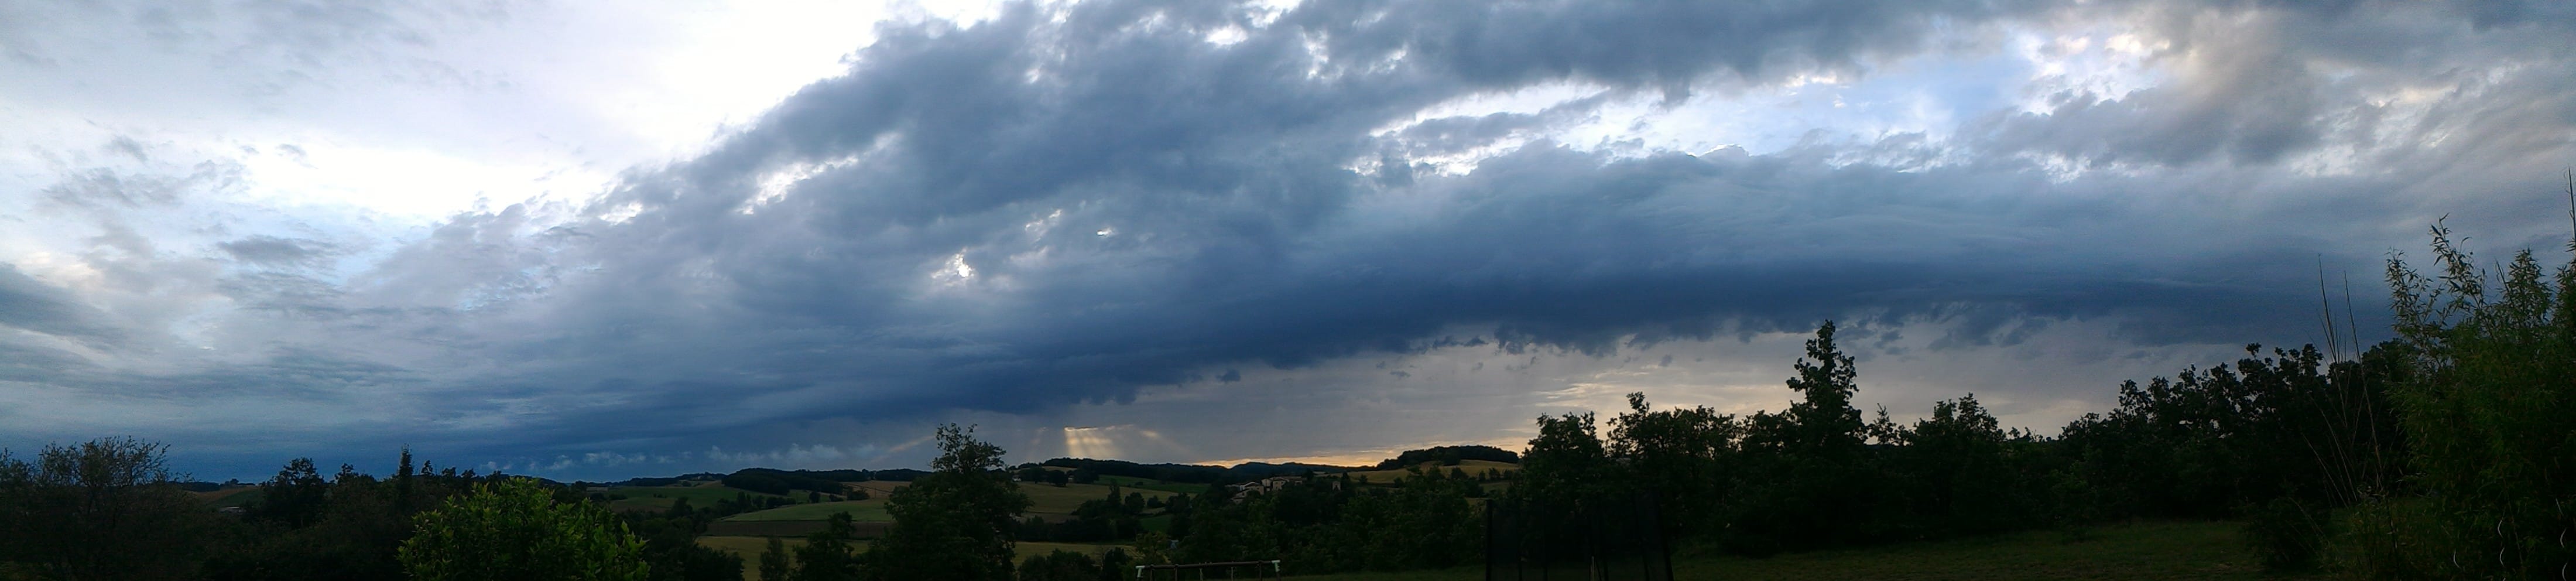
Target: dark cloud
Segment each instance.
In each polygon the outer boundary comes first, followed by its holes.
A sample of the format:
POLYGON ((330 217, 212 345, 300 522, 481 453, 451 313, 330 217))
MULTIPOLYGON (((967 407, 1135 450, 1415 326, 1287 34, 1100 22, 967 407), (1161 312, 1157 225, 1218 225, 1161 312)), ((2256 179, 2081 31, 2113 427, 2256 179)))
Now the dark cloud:
MULTIPOLYGON (((1117 399, 1138 386, 1191 382, 1202 367, 1246 360, 1292 367, 1365 352, 1406 352, 1447 327, 1491 326, 1504 344, 1542 344, 1602 355, 1629 341, 1711 337, 1718 329, 1794 329, 1857 312, 1893 320, 1993 312, 2015 317, 2140 317, 2139 335, 2156 341, 2279 328, 2310 255, 2127 257, 2124 244, 2161 244, 2173 232, 2118 195, 2157 184, 2115 177, 2061 184, 2009 163, 1904 173, 1803 154, 1615 157, 1539 142, 1482 162, 1472 174, 1387 180, 1349 168, 1390 145, 1369 134, 1430 104, 1488 89, 1566 78, 1655 89, 1723 74, 1752 79, 1843 66, 1867 52, 1911 48, 1934 7, 1743 14, 1713 8, 1672 15, 1665 4, 1513 4, 1434 17, 1418 8, 1309 3, 1263 27, 1234 11, 1104 1, 1075 6, 1062 19, 1022 6, 977 27, 889 29, 848 76, 810 86, 712 154, 666 173, 641 177, 599 207, 642 206, 631 221, 584 226, 600 283, 565 286, 577 304, 620 310, 683 306, 683 315, 646 321, 581 307, 575 315, 626 331, 565 339, 569 349, 669 355, 783 379, 777 386, 833 386, 842 403, 803 410, 810 418, 944 406, 1023 411, 1075 401, 1117 399), (709 323, 742 335, 740 350, 639 339, 704 332, 709 323), (755 198, 764 179, 814 171, 772 202, 755 198), (1480 49, 1479 25, 1529 47, 1480 49), (1211 28, 1247 28, 1235 44, 1206 43, 1211 28), (2100 228, 2167 228, 2103 240, 2086 239, 2100 228), (1640 24, 1622 34, 1546 23, 1640 24), (1361 66, 1401 49, 1408 56, 1386 67, 1361 66), (1318 57, 1302 44, 1319 36, 1331 50, 1318 57)), ((1543 123, 1532 115, 1432 119, 1393 135, 1395 142, 1483 142, 1543 123)), ((2210 247, 2273 242, 2263 233, 2231 233, 2210 247)))
MULTIPOLYGON (((20 272, 14 265, 0 264, 0 325, 92 343, 113 342, 124 334, 107 315, 80 301, 70 292, 20 272)), ((33 354, 21 353, 21 357, 33 357, 33 354)))
POLYGON ((1942 24, 1973 24, 2021 11, 2016 2, 1946 1, 1892 3, 1852 1, 1745 4, 1722 3, 1537 1, 1454 4, 1345 0, 1307 2, 1283 19, 1322 39, 1335 65, 1358 68, 1398 57, 1428 73, 1457 78, 1480 88, 1511 88, 1542 81, 1576 79, 1623 87, 1662 90, 1669 99, 1687 96, 1695 85, 1717 76, 1758 83, 1801 73, 1858 69, 1863 58, 1914 53, 1942 24))
MULTIPOLYGON (((2307 338, 2319 264, 2363 273, 2449 206, 2499 224, 2500 239, 2537 239, 2550 199, 2491 200, 2475 194, 2538 185, 2576 127, 2568 58, 2540 47, 2567 34, 2551 5, 2454 7, 2405 4, 1846 2, 1764 4, 1631 2, 1397 3, 1313 0, 1279 15, 1231 3, 1097 0, 1068 6, 1010 5, 986 23, 886 24, 845 75, 809 85, 696 158, 630 171, 611 194, 579 210, 529 204, 446 219, 345 280, 312 270, 347 251, 333 242, 254 235, 213 244, 232 259, 204 290, 281 328, 226 327, 203 341, 260 350, 256 362, 209 363, 193 374, 138 374, 129 391, 159 397, 251 391, 324 403, 388 398, 404 424, 449 448, 487 455, 696 449, 708 441, 778 443, 783 433, 965 413, 1041 414, 1085 402, 1130 402, 1145 388, 1253 383, 1276 370, 1313 370, 1358 358, 1468 349, 1513 355, 1506 370, 1541 366, 1538 355, 1607 356, 1678 342, 1733 340, 1839 318, 1898 357, 1902 326, 1929 323, 1922 350, 1967 350, 2037 341, 2056 325, 2099 325, 2136 346, 2307 338), (1827 74, 1861 78, 1916 55, 1997 46, 2004 30, 2091 19, 2119 21, 2165 46, 2142 58, 2170 76, 2154 87, 2115 95, 2069 88, 2036 112, 2000 106, 1922 133, 1818 137, 1778 151, 1639 151, 1551 141, 1550 131, 1589 121, 1620 99, 1661 98, 1660 107, 1827 74), (1576 86, 1579 97, 1521 112, 1427 115, 1434 106, 1541 86, 1576 86)), ((0 323, 58 334, 98 327, 57 289, 11 271, 0 275, 0 323)), ((100 172, 46 191, 62 205, 114 209, 164 203, 184 187, 100 172)), ((1456 379, 1410 368, 1370 370, 1370 380, 1426 384, 1456 379)), ((36 351, 0 352, 0 370, 67 363, 36 351)))
POLYGON ((2112 98, 2074 94, 2052 113, 1971 122, 1968 141, 1927 146, 2052 151, 2099 166, 2140 163, 2170 171, 2063 176, 2042 163, 2001 158, 1908 171, 1835 162, 1832 150, 1620 157, 1538 140, 1453 176, 1406 164, 1404 156, 1482 146, 1598 105, 1580 101, 1542 115, 1494 114, 1404 122, 1428 105, 1485 91, 1559 80, 1662 92, 1856 68, 1861 59, 1921 49, 1935 19, 1967 26, 2011 11, 1991 4, 1877 4, 1768 9, 1641 3, 1502 3, 1461 8, 1313 1, 1263 26, 1249 11, 1198 4, 1090 2, 1055 13, 1019 5, 978 26, 888 27, 847 76, 811 85, 705 157, 634 179, 592 211, 640 207, 632 219, 569 226, 581 236, 550 253, 444 232, 419 255, 493 265, 388 269, 512 288, 544 287, 545 337, 517 356, 544 383, 624 395, 613 424, 597 437, 653 440, 661 424, 707 425, 706 397, 727 393, 810 400, 810 405, 744 410, 746 418, 816 421, 962 408, 1025 413, 1083 401, 1121 401, 1141 386, 1187 384, 1241 361, 1296 368, 1347 356, 1418 351, 1453 328, 1487 328, 1498 349, 1548 348, 1602 356, 1631 345, 1806 327, 1826 318, 1949 323, 1936 350, 2017 343, 2052 320, 2112 319, 2136 342, 2231 341, 2305 331, 2318 252, 2364 272, 2380 248, 2351 246, 2352 234, 2252 226, 2296 223, 2311 212, 2404 215, 2396 199, 2419 184, 2394 176, 2316 182, 2268 178, 2273 168, 2338 138, 2321 118, 2354 105, 2325 73, 2271 77, 2314 64, 2316 35, 2287 15, 2251 19, 2268 35, 2238 40, 2187 25, 2168 31, 2193 43, 2188 83, 2112 98), (2189 207, 2207 186, 2255 199, 2311 200, 2317 188, 2348 188, 2350 199, 2253 207, 2217 219, 2189 207), (597 266, 541 285, 524 280, 550 263, 597 266), (1243 31, 1230 45, 1205 40, 1229 26, 1243 31))

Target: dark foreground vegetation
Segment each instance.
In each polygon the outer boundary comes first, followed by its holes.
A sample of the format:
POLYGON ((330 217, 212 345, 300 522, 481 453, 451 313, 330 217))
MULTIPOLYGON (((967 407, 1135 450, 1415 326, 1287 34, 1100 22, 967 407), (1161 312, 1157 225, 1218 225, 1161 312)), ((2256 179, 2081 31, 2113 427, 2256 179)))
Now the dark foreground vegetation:
MULTIPOLYGON (((2182 571, 2181 576, 2230 576, 2258 569, 2370 579, 2567 579, 2576 524, 2576 264, 2549 274, 2528 251, 2488 272, 2435 227, 2432 275, 2389 261, 2397 339, 2363 348, 2327 309, 2325 350, 2248 347, 2242 360, 2118 387, 2116 408, 2075 420, 2053 437, 2001 426, 1972 394, 1939 403, 1929 417, 1903 422, 1855 408, 1859 376, 1829 322, 1818 329, 1787 385, 1794 399, 1783 411, 1734 416, 1705 408, 1655 409, 1641 393, 1605 421, 1591 413, 1544 417, 1524 452, 1452 447, 1409 452, 1369 471, 1289 464, 1223 468, 1067 459, 1005 468, 1002 450, 953 425, 935 434, 942 453, 928 471, 788 471, 757 469, 608 488, 415 467, 407 451, 384 479, 344 466, 327 478, 309 460, 295 460, 224 511, 215 491, 173 481, 162 445, 117 437, 0 457, 0 580, 301 579, 1119 579, 1135 564, 1279 560, 1290 574, 1419 570, 1397 578, 1446 578, 1482 563, 1486 510, 1550 511, 1639 503, 1657 508, 1647 526, 1680 548, 1682 573, 1796 577, 1791 564, 1893 551, 1987 551, 1987 557, 1948 556, 1973 574, 2035 550, 2073 568, 2121 566, 2069 555, 2118 555, 2136 523, 2230 522, 2244 569, 2182 571), (808 510, 822 518, 794 533, 762 532, 764 548, 751 558, 701 544, 714 524, 774 526, 751 511, 808 510), (1024 551, 1043 542, 1100 549, 1024 551), (884 481, 880 498, 854 481, 884 481), (648 504, 619 490, 660 493, 648 504), (2064 549, 2033 548, 2044 537, 2064 549)), ((1819 577, 1890 577, 1897 572, 1828 567, 1819 577)), ((1960 578, 1924 556, 1913 578, 1960 578)), ((2211 524, 2171 524, 2186 528, 2206 542, 2211 524)))
MULTIPOLYGON (((2332 577, 2323 572, 2284 573, 2266 572, 2257 559, 2240 547, 2239 532, 2233 524, 2224 522, 2148 521, 2085 527, 2081 538, 2069 537, 2066 531, 2031 531, 1957 539, 1814 551, 1755 558, 1702 550, 1685 550, 1673 560, 1674 579, 1735 581, 2058 581, 2074 579, 2093 581, 2321 581, 2332 577)), ((1361 572, 1289 577, 1293 579, 1356 581, 1480 581, 1488 578, 1481 566, 1390 572, 1361 572)))

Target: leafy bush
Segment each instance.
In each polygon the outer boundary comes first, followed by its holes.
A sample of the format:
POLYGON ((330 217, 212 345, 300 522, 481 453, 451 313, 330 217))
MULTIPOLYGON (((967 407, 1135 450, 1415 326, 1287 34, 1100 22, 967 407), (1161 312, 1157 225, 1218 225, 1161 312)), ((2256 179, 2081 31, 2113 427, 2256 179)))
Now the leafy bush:
POLYGON ((2576 463, 2567 462, 2576 452, 2576 378, 2576 264, 2547 277, 2530 250, 2519 252, 2499 274, 2487 271, 2450 240, 2448 230, 2437 224, 2430 230, 2438 275, 2426 278, 2395 257, 2387 263, 2399 336, 2408 343, 2418 374, 2393 390, 2416 471, 2412 481, 2423 488, 2432 518, 2400 520, 2409 526, 2393 527, 2400 547, 2417 542, 2444 556, 2426 573, 2435 578, 2555 578, 2569 570, 2571 530, 2576 530, 2576 463))
POLYGON ((411 578, 423 581, 509 580, 532 579, 641 581, 647 578, 648 568, 643 558, 643 542, 606 510, 584 502, 559 504, 545 487, 528 478, 496 482, 475 493, 458 497, 416 519, 417 534, 402 544, 397 556, 411 578))

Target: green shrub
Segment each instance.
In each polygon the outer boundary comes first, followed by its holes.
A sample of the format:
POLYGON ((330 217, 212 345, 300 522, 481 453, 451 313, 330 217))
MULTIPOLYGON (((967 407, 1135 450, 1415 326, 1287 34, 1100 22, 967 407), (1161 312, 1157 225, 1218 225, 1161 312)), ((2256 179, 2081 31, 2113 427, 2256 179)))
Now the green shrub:
POLYGON ((398 557, 410 578, 423 581, 546 580, 592 580, 642 581, 649 570, 642 556, 644 544, 608 511, 586 502, 558 503, 543 486, 528 478, 498 481, 474 493, 453 498, 438 509, 419 515, 415 521, 417 532, 400 546, 398 557))
POLYGON ((2409 478, 2430 505, 2422 514, 2400 513, 2393 530, 2401 541, 2410 535, 2439 554, 2425 578, 2559 578, 2570 569, 2572 529, 2576 529, 2576 455, 2576 355, 2576 264, 2548 275, 2530 251, 2518 252, 2500 273, 2490 272, 2450 241, 2448 231, 2437 225, 2432 229, 2436 275, 2427 277, 2391 257, 2388 269, 2398 333, 2409 345, 2417 375, 2393 391, 2416 472, 2409 478))

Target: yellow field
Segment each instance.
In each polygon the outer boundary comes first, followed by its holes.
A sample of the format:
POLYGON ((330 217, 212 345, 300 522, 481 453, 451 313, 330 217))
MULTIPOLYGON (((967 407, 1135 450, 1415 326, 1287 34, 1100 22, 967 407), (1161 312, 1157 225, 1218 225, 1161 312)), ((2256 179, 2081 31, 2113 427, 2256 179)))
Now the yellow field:
POLYGON ((260 489, 255 486, 225 488, 213 491, 190 493, 202 501, 207 502, 209 506, 220 507, 228 507, 243 506, 249 502, 258 499, 260 489))
POLYGON ((882 498, 892 493, 893 491, 909 484, 909 482, 886 481, 880 480, 844 483, 846 488, 856 491, 865 491, 872 498, 882 498))

